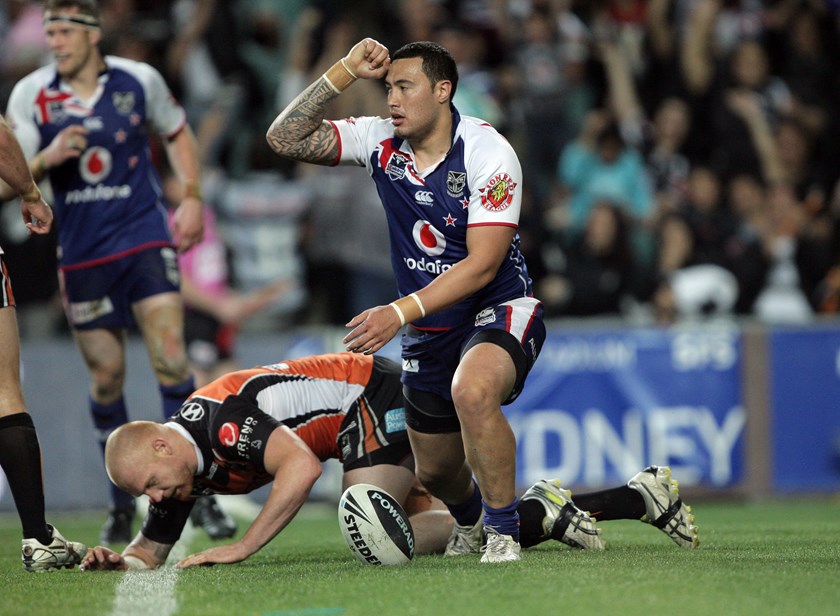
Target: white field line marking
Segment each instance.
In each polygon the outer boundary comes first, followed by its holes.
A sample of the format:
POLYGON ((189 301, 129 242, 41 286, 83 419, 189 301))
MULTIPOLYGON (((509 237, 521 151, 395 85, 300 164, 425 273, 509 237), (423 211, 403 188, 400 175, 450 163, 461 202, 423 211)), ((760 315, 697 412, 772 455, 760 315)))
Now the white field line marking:
POLYGON ((179 540, 172 549, 164 566, 152 571, 127 571, 115 590, 116 595, 110 616, 120 616, 128 613, 134 616, 171 616, 177 612, 178 600, 175 591, 179 570, 174 567, 175 563, 187 556, 187 551, 195 532, 191 522, 188 522, 179 540))

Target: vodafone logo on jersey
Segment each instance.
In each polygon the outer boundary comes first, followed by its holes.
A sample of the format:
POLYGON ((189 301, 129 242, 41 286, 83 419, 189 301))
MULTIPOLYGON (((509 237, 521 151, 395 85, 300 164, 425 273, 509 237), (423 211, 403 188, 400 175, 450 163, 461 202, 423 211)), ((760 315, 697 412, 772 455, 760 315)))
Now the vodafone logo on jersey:
MULTIPOLYGON (((414 226, 412 234, 416 245, 429 257, 434 257, 442 255, 446 248, 446 240, 444 235, 426 220, 418 220, 414 226)), ((452 264, 444 263, 439 259, 427 259, 423 257, 416 259, 404 256, 403 261, 408 269, 428 272, 437 275, 451 268, 452 264)))
POLYGON ((445 251, 446 245, 446 239, 442 233, 425 220, 418 220, 414 225, 412 234, 416 245, 428 256, 439 256, 445 251))
POLYGON ((79 160, 79 167, 82 178, 89 184, 95 184, 106 178, 110 173, 113 167, 113 161, 111 153, 107 150, 99 146, 94 146, 87 149, 82 155, 79 160))
POLYGON ((235 423, 231 422, 227 422, 220 427, 218 434, 220 441, 224 446, 231 447, 237 443, 239 438, 239 429, 235 423))

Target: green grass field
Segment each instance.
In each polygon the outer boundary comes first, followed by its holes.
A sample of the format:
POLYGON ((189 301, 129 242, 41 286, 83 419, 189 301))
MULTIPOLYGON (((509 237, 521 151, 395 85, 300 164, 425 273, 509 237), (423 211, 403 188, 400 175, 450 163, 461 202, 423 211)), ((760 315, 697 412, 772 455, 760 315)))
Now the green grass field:
MULTIPOLYGON (((379 568, 361 565, 351 556, 339 533, 334 507, 308 506, 291 525, 262 551, 244 563, 178 572, 169 566, 156 572, 118 573, 81 573, 77 569, 41 574, 26 574, 20 563, 20 538, 17 518, 12 514, 0 515, 0 614, 59 616, 124 614, 177 615, 455 615, 459 616, 509 614, 513 616, 583 614, 665 616, 707 615, 840 614, 840 503, 837 499, 746 504, 693 502, 703 545, 696 551, 681 550, 655 528, 631 520, 600 524, 609 547, 603 553, 574 551, 554 541, 526 551, 521 562, 504 565, 479 565, 478 556, 447 559, 435 556, 419 557, 405 567, 379 568)), ((48 516, 67 537, 94 544, 104 514, 100 512, 48 516)), ((212 543, 198 530, 188 547, 191 553, 212 543)))

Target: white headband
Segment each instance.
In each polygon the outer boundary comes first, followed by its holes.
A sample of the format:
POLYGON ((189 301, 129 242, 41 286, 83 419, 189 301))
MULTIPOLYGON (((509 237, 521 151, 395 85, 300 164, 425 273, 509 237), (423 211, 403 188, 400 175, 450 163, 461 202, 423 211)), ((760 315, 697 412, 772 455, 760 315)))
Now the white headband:
POLYGON ((83 14, 51 13, 46 11, 43 21, 44 25, 52 23, 67 23, 95 29, 100 29, 99 19, 94 16, 83 14))

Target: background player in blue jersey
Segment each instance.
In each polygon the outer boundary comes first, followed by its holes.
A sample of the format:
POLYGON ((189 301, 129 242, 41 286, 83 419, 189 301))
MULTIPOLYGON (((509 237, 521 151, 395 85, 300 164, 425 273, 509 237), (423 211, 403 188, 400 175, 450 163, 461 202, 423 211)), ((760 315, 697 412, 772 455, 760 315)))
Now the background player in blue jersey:
POLYGON ((446 553, 456 555, 480 550, 482 527, 488 538, 482 562, 519 560, 519 522, 515 489, 515 437, 500 407, 517 396, 544 340, 541 303, 534 299, 517 232, 522 190, 522 168, 510 144, 484 121, 461 115, 451 102, 458 84, 458 70, 449 52, 433 42, 406 44, 391 57, 386 47, 367 37, 294 100, 273 122, 266 136, 271 147, 281 156, 322 165, 353 164, 366 167, 376 184, 389 222, 392 262, 401 297, 389 305, 368 309, 347 323, 352 330, 345 340, 347 350, 372 354, 390 340, 403 325, 410 324, 402 340, 403 377, 410 437, 419 480, 449 507, 457 523, 446 553), (389 118, 367 117, 327 122, 324 117, 328 103, 358 78, 379 79, 385 77, 389 118), (474 470, 478 485, 470 477, 469 466, 474 470))
MULTIPOLYGON (((34 423, 26 411, 20 376, 20 350, 14 299, 10 282, 0 249, 0 464, 6 476, 21 520, 23 533, 22 554, 23 566, 30 572, 73 566, 81 561, 86 549, 83 544, 66 541, 56 529, 46 523, 41 452, 34 423)), ((21 200, 21 214, 30 233, 45 234, 49 232, 53 218, 52 211, 42 198, 41 193, 33 179, 21 149, 12 130, 0 115, 0 177, 21 200)))
MULTIPOLYGON (((125 373, 125 330, 137 326, 142 333, 163 400, 164 416, 173 414, 193 388, 183 341, 183 312, 175 250, 186 251, 202 237, 202 203, 199 184, 199 164, 194 137, 182 107, 175 101, 159 72, 146 64, 111 56, 103 57, 98 47, 101 37, 98 6, 94 0, 48 0, 44 9, 44 30, 54 63, 36 70, 17 83, 9 99, 9 116, 36 180, 49 176, 53 193, 58 231, 60 280, 67 318, 90 375, 90 409, 102 446, 108 433, 128 419, 123 393, 125 373), (151 160, 149 130, 160 134, 170 165, 184 186, 185 195, 169 229, 158 175, 151 160)), ((131 496, 112 488, 113 507, 100 538, 106 543, 130 541, 134 506, 131 496)))

